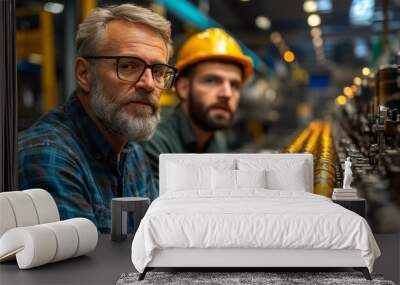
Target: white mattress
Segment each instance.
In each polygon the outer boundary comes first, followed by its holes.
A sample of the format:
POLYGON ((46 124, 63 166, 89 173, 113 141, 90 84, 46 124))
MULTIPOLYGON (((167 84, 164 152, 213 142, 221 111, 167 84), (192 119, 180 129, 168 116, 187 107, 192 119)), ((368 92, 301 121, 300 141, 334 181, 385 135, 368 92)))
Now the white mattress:
POLYGON ((232 195, 219 197, 198 196, 196 191, 188 191, 177 193, 167 193, 154 201, 142 221, 134 238, 132 246, 132 261, 136 269, 141 273, 152 259, 156 249, 179 248, 234 248, 305 249, 355 249, 360 251, 367 267, 372 271, 374 261, 380 254, 379 248, 365 219, 322 196, 305 192, 277 191, 257 189, 249 189, 232 195))

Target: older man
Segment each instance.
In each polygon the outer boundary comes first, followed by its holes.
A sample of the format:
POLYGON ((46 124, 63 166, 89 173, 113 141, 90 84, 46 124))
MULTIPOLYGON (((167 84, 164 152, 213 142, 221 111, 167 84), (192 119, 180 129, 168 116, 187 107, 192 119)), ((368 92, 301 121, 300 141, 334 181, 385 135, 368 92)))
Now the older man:
POLYGON ((77 56, 75 68, 77 90, 66 102, 63 106, 46 114, 35 124, 19 136, 19 184, 21 189, 39 187, 48 190, 55 199, 62 219, 77 217, 86 217, 93 221, 101 232, 110 232, 110 202, 113 197, 130 196, 145 196, 153 199, 157 194, 149 165, 145 158, 143 150, 137 143, 148 139, 153 133, 159 121, 159 104, 160 90, 170 88, 176 73, 176 68, 166 65, 172 53, 169 22, 160 16, 147 9, 129 4, 96 9, 80 24, 76 39, 77 47, 77 56))
POLYGON ((227 152, 226 144, 216 131, 228 128, 232 123, 239 101, 241 87, 251 74, 253 66, 251 59, 243 54, 237 42, 223 30, 218 28, 212 28, 194 35, 185 42, 179 51, 176 66, 180 73, 174 85, 181 102, 171 113, 162 119, 153 137, 144 145, 145 151, 149 158, 154 174, 158 186, 158 162, 160 153, 214 153, 227 152))

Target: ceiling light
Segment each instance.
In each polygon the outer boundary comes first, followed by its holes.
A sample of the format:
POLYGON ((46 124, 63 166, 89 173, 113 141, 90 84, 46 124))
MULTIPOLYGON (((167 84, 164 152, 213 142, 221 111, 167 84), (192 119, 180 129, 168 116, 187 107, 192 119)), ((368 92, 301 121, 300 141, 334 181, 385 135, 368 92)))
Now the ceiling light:
POLYGON ((283 55, 283 58, 286 62, 290 63, 294 61, 295 60, 295 56, 293 52, 289 51, 285 51, 283 55))
POLYGON ((322 12, 327 13, 332 11, 332 4, 331 0, 318 0, 317 4, 317 8, 318 12, 322 12))
POLYGON ((316 38, 312 38, 314 39, 312 40, 315 47, 321 47, 323 45, 323 41, 322 38, 318 37, 314 37, 316 38))
POLYGON ((345 105, 347 102, 347 100, 345 96, 341 95, 339 95, 338 97, 337 95, 336 102, 337 104, 341 106, 345 105))
POLYGON ((317 14, 312 14, 308 16, 307 21, 308 25, 312 27, 315 27, 320 25, 321 23, 321 19, 319 15, 317 14))
POLYGON ((282 36, 277 32, 272 32, 270 36, 272 42, 277 45, 278 44, 282 41, 282 36))
POLYGON ((373 0, 353 0, 351 4, 350 11, 349 16, 350 14, 350 22, 354 25, 369 25, 372 23, 374 14, 375 6, 375 1, 373 0))
POLYGON ((367 41, 364 39, 359 38, 354 40, 354 53, 357 58, 363 58, 368 56, 369 49, 368 46, 367 41))
POLYGON ((362 81, 363 80, 359 77, 355 77, 353 80, 353 83, 356 85, 361 85, 362 81))
POLYGON ((48 2, 44 4, 44 10, 51 13, 56 14, 62 13, 64 9, 64 5, 60 3, 59 3, 48 2))
POLYGON ((348 87, 344 87, 343 91, 344 95, 348 96, 346 97, 351 97, 353 95, 353 91, 352 88, 347 86, 348 87))
POLYGON ((362 74, 365 76, 368 76, 370 73, 370 69, 368 67, 364 67, 362 70, 362 74))
POLYGON ((317 11, 317 2, 312 0, 308 0, 304 2, 303 7, 303 8, 306 13, 313 13, 317 11))
POLYGON ((33 64, 42 64, 43 60, 43 56, 41 54, 35 53, 31 53, 28 58, 28 61, 33 64))
POLYGON ((250 0, 239 0, 242 2, 250 2, 250 0))
POLYGON ((263 30, 268 30, 270 28, 271 24, 270 20, 265 16, 258 16, 255 21, 257 27, 263 30))
POLYGON ((321 37, 322 33, 321 29, 319 27, 315 27, 311 29, 310 34, 314 37, 321 37))

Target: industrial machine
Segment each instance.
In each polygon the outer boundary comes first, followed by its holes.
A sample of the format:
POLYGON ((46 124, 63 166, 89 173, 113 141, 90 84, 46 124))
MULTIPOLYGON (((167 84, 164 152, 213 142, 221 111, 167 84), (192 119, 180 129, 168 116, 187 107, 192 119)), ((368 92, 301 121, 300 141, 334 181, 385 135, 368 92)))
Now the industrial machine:
POLYGON ((355 185, 368 200, 369 211, 372 222, 380 228, 375 230, 386 232, 398 231, 400 227, 400 115, 400 64, 381 66, 378 71, 371 76, 364 79, 357 89, 354 98, 337 112, 338 124, 334 132, 336 151, 340 161, 344 161, 345 157, 349 155, 352 159, 355 177, 355 185))
POLYGON ((358 189, 359 195, 366 198, 368 202, 368 218, 375 232, 398 232, 400 228, 400 92, 400 64, 381 66, 377 72, 366 78, 362 82, 357 88, 353 97, 348 99, 346 104, 338 107, 335 113, 333 123, 317 121, 313 122, 296 137, 283 151, 291 153, 298 152, 308 152, 314 154, 314 193, 331 197, 333 187, 342 187, 344 161, 347 157, 351 157, 354 179, 352 186, 358 189))

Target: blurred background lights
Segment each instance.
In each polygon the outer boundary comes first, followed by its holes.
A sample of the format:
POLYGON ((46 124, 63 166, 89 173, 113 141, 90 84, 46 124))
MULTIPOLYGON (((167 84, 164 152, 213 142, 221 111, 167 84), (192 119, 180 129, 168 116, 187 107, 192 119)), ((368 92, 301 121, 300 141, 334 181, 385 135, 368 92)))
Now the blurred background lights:
POLYGON ((331 12, 332 8, 332 4, 331 0, 318 0, 317 3, 317 11, 320 12, 326 13, 331 12))
POLYGON ((374 14, 375 2, 374 0, 353 0, 350 7, 350 12, 349 14, 350 18, 350 22, 354 25, 368 25, 372 24, 374 14))
POLYGON ((303 8, 306 13, 313 13, 317 11, 317 2, 312 0, 308 0, 303 3, 303 8))
POLYGON ((363 80, 359 77, 355 77, 353 80, 353 83, 356 85, 361 85, 362 81, 363 80))
POLYGON ((269 19, 265 16, 258 16, 255 21, 257 27, 263 30, 267 30, 271 27, 271 23, 269 19))
POLYGON ((310 32, 313 37, 321 37, 322 33, 320 28, 316 27, 312 28, 310 32))
POLYGON ((43 60, 43 56, 41 54, 35 53, 31 53, 28 58, 28 61, 33 64, 42 64, 43 60))
POLYGON ((289 63, 293 62, 295 60, 295 56, 293 52, 289 51, 285 51, 283 55, 284 60, 289 63))
POLYGON ((316 14, 312 14, 308 16, 307 21, 308 25, 312 27, 315 27, 320 25, 321 23, 321 19, 319 15, 316 14))
POLYGON ((354 55, 358 58, 363 58, 368 56, 368 47, 367 42, 363 39, 356 39, 354 43, 354 55))
POLYGON ((345 96, 341 95, 339 95, 338 97, 337 95, 336 102, 337 104, 341 106, 345 105, 347 102, 347 100, 345 96))
POLYGON ((44 10, 51 13, 56 14, 62 13, 64 9, 64 5, 60 3, 48 2, 44 4, 44 10))
POLYGON ((277 44, 281 42, 282 40, 282 36, 277 32, 272 32, 270 36, 271 40, 274 44, 277 44))
POLYGON ((347 86, 348 87, 344 87, 343 92, 345 96, 350 97, 353 95, 353 91, 351 87, 347 86))
POLYGON ((363 69, 362 67, 362 73, 364 76, 368 76, 370 73, 370 69, 368 67, 364 67, 363 69))
POLYGON ((312 38, 314 39, 312 40, 314 45, 317 47, 321 47, 323 44, 323 40, 321 38, 317 37, 316 38, 312 38))

